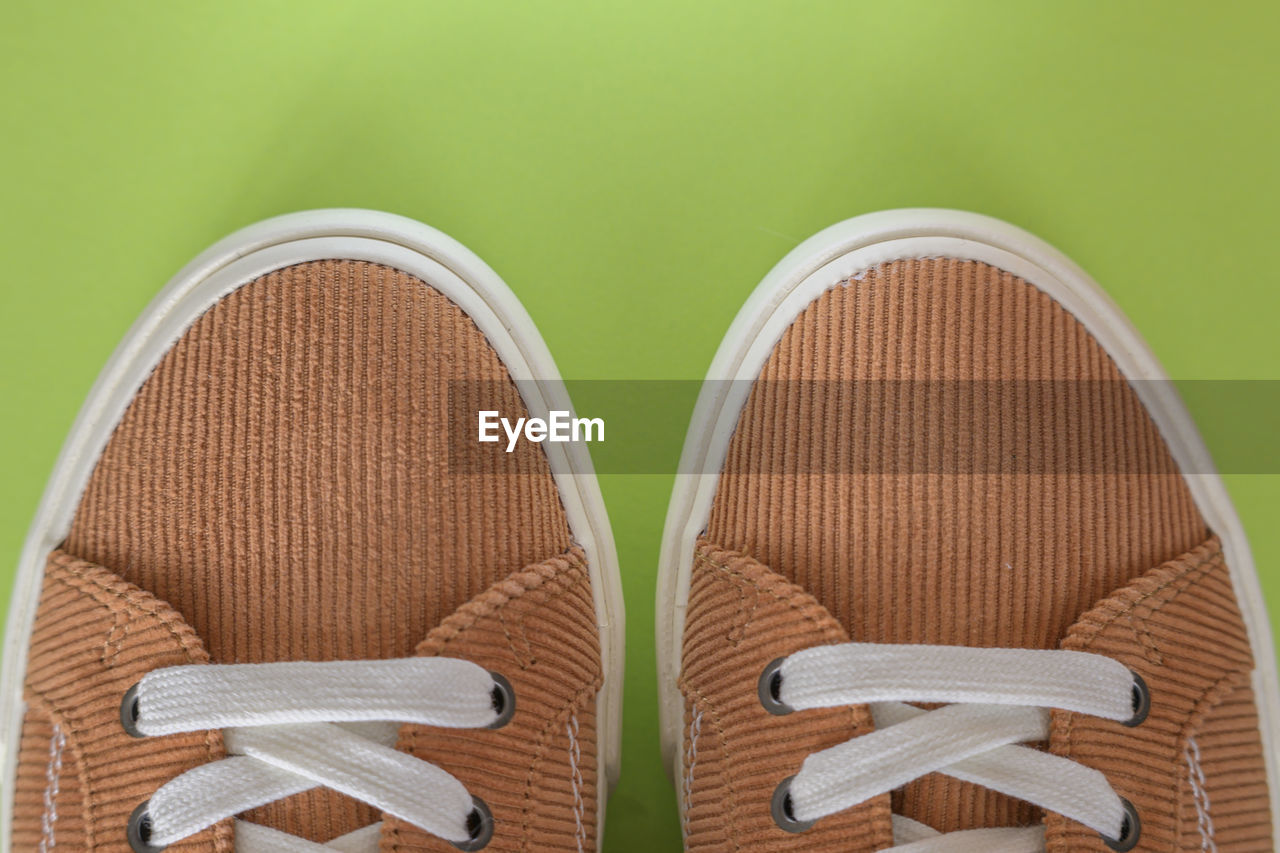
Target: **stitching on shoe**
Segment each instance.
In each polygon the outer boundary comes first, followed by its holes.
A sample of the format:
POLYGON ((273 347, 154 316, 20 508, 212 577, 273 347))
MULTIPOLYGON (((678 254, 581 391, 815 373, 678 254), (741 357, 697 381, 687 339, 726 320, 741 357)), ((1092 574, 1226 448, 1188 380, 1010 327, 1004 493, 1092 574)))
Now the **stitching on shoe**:
POLYGON ((128 617, 127 608, 113 609, 113 624, 102 646, 100 657, 100 661, 104 667, 113 667, 116 659, 120 653, 125 634, 128 617))
POLYGON ((682 782, 683 808, 683 834, 687 841, 690 831, 690 813, 692 806, 692 795, 694 779, 694 773, 697 763, 697 744, 701 731, 703 711, 695 704, 686 699, 691 720, 688 729, 688 739, 685 751, 685 770, 682 782))
MULTIPOLYGON (((569 594, 584 590, 590 602, 590 579, 584 557, 572 550, 521 572, 517 576, 500 582, 460 608, 432 631, 419 647, 425 646, 434 641, 440 644, 433 654, 440 655, 456 640, 483 618, 497 615, 513 655, 521 661, 502 620, 502 608, 531 592, 541 590, 545 596, 536 606, 546 606, 569 594), (446 636, 431 636, 446 626, 452 632, 446 636)), ((524 805, 522 811, 522 849, 527 849, 530 817, 532 811, 532 780, 545 757, 550 734, 557 725, 568 720, 569 715, 579 708, 585 709, 585 699, 597 693, 603 682, 602 669, 597 655, 591 678, 586 685, 574 693, 562 709, 544 725, 536 740, 537 745, 525 783, 524 805)), ((393 819, 386 833, 394 853, 403 850, 404 839, 399 823, 393 819)), ((411 750, 421 747, 422 736, 416 727, 410 727, 407 734, 407 744, 411 750)))
MULTIPOLYGON (((1194 738, 1189 738, 1184 749, 1184 756, 1187 769, 1186 779, 1192 790, 1193 799, 1197 815, 1197 824, 1202 840, 1201 849, 1207 853, 1219 853, 1214 837, 1214 829, 1210 809, 1210 802, 1206 788, 1206 783, 1200 759, 1200 752, 1198 744, 1194 738)), ((1178 841, 1181 841, 1181 821, 1179 821, 1178 841)))
POLYGON ((548 595, 544 602, 552 601, 573 587, 584 577, 589 581, 584 557, 575 548, 544 562, 528 567, 497 583, 465 604, 430 631, 425 639, 419 645, 419 649, 435 641, 440 642, 442 648, 464 630, 472 626, 480 619, 491 614, 508 603, 544 586, 555 583, 560 589, 548 595))
POLYGON ((578 853, 584 853, 584 847, 586 840, 586 833, 584 823, 584 804, 581 791, 585 784, 580 766, 581 758, 580 742, 577 736, 579 729, 578 717, 575 710, 570 712, 570 717, 566 727, 566 731, 569 741, 570 771, 571 785, 574 801, 575 837, 577 844, 578 853))
POLYGON ((529 850, 530 818, 533 811, 533 780, 545 758, 556 728, 580 707, 585 711, 586 707, 585 700, 598 690, 596 683, 590 683, 575 693, 570 700, 554 717, 545 723, 536 740, 537 745, 525 781, 521 822, 522 827, 521 850, 529 850))
MULTIPOLYGON (((705 712, 709 714, 717 736, 719 751, 725 764, 730 763, 728 753, 725 729, 715 705, 698 689, 689 684, 682 677, 680 686, 693 696, 688 698, 691 706, 705 706, 705 712)), ((733 815, 738 813, 738 801, 732 773, 722 770, 718 775, 723 778, 727 789, 728 813, 733 815)), ((741 845, 737 837, 735 824, 732 820, 725 823, 728 839, 735 851, 741 851, 741 845)))
POLYGON ((520 641, 524 648, 523 652, 517 648, 516 639, 511 632, 505 608, 496 608, 495 613, 512 654, 515 658, 521 670, 527 670, 538 663, 527 634, 526 621, 523 614, 518 614, 516 620, 520 641))
POLYGON ((705 553, 698 556, 702 563, 727 576, 732 580, 752 587, 759 593, 767 593, 778 601, 786 604, 793 610, 817 626, 827 630, 831 627, 818 614, 813 612, 815 606, 821 609, 821 604, 816 602, 800 587, 782 582, 787 588, 787 594, 771 585, 762 585, 759 579, 751 578, 742 571, 721 562, 714 556, 705 553), (796 600, 802 597, 809 600, 796 600))
MULTIPOLYGON (((59 582, 75 591, 89 593, 97 603, 110 607, 114 603, 122 603, 129 612, 154 616, 189 655, 196 653, 192 659, 192 663, 206 663, 209 659, 206 651, 192 630, 169 605, 122 580, 111 581, 89 574, 90 570, 98 567, 94 564, 81 561, 64 554, 59 554, 53 558, 54 565, 66 574, 46 574, 51 581, 59 582), (72 578, 79 580, 81 584, 73 583, 72 578)), ((119 612, 112 608, 113 613, 119 612)))
POLYGON ((57 799, 60 792, 61 778, 63 767, 63 754, 67 743, 65 733, 56 721, 52 726, 48 758, 45 771, 46 783, 43 794, 43 810, 41 818, 41 838, 38 849, 41 853, 47 853, 56 846, 57 799))
MULTIPOLYGON (((1123 618, 1131 623, 1141 622, 1146 631, 1145 621, 1187 590, 1209 578, 1216 570, 1228 568, 1223 560, 1224 554, 1220 543, 1216 543, 1210 551, 1192 564, 1181 567, 1154 587, 1142 593, 1122 607, 1075 636, 1080 638, 1082 649, 1088 649, 1103 631, 1123 618), (1158 602, 1151 604, 1151 612, 1140 617, 1134 615, 1137 606, 1159 597, 1158 602)), ((1232 680, 1244 678, 1244 672, 1234 671, 1226 674, 1201 691, 1179 741, 1184 743, 1187 737, 1186 732, 1198 714, 1202 717, 1199 707, 1211 695, 1217 692, 1222 685, 1232 680)), ((1075 753, 1077 722, 1083 715, 1067 712, 1062 729, 1062 738, 1068 755, 1075 753)), ((1181 839, 1181 821, 1175 828, 1175 838, 1181 839)), ((1068 837, 1073 831, 1068 827, 1062 830, 1068 837)), ((1168 561, 1152 570, 1168 565, 1168 561)), ((1099 607, 1106 607, 1108 602, 1099 607)))
MULTIPOLYGON (((1189 742, 1194 741, 1210 712, 1241 687, 1248 684, 1247 673, 1236 671, 1226 673, 1211 684, 1206 690, 1201 693, 1178 736, 1178 745, 1182 747, 1178 754, 1185 754, 1189 742)), ((1179 819, 1175 828, 1175 839, 1180 843, 1183 838, 1182 823, 1179 819)), ((1180 777, 1179 798, 1180 803, 1185 789, 1186 779, 1180 777)), ((1199 811, 1200 805, 1197 799, 1196 806, 1199 811)))
MULTIPOLYGON (((1212 573, 1219 565, 1226 566, 1220 562, 1223 555, 1220 545, 1193 564, 1182 567, 1152 588, 1143 592, 1125 605, 1109 614, 1105 619, 1099 619, 1096 624, 1074 635, 1089 644, 1102 632, 1123 617, 1135 618, 1144 621, 1160 610, 1184 590, 1199 583, 1212 573), (1139 605, 1146 603, 1155 598, 1159 599, 1158 603, 1151 604, 1151 613, 1138 617, 1132 615, 1139 605), (1161 596, 1175 587, 1172 595, 1161 596)), ((1088 619, 1090 614, 1086 613, 1081 619, 1088 619)), ((1139 578, 1136 583, 1141 583, 1144 578, 1139 578)), ((1108 602, 1100 606, 1106 609, 1108 602)))
POLYGON ((739 598, 739 606, 732 624, 726 638, 727 642, 734 648, 738 647, 746 636, 752 625, 760 602, 760 591, 758 583, 738 584, 739 598), (747 607, 748 590, 752 592, 750 608, 747 607))
MULTIPOLYGON (((840 627, 830 616, 830 622, 822 618, 821 605, 812 599, 803 589, 780 578, 751 578, 743 571, 727 564, 718 555, 727 553, 743 559, 750 559, 747 555, 724 551, 711 551, 715 547, 704 541, 700 546, 696 559, 699 564, 707 566, 737 587, 745 603, 745 589, 750 588, 756 595, 750 618, 743 626, 735 646, 744 639, 758 609, 761 595, 766 594, 785 605, 827 635, 840 627)), ((727 740, 724 725, 716 706, 701 690, 690 683, 684 670, 678 683, 693 706, 701 706, 710 717, 718 738, 720 751, 726 764, 732 763, 726 747, 727 740)), ((721 771, 719 775, 726 786, 730 815, 738 812, 737 794, 731 772, 721 771)), ((731 821, 727 827, 728 839, 736 852, 742 849, 731 821)), ((856 729, 856 716, 852 712, 856 729)))
POLYGON ((1164 665, 1164 658, 1155 639, 1151 633, 1145 619, 1136 618, 1131 612, 1124 616, 1142 649, 1143 657, 1153 664, 1160 666, 1164 665))
MULTIPOLYGON (((94 823, 89 819, 93 810, 90 806, 89 787, 83 752, 75 735, 75 731, 71 726, 62 724, 73 720, 70 716, 62 712, 45 696, 28 685, 25 699, 29 713, 36 709, 55 727, 61 725, 66 744, 63 751, 64 757, 69 751, 75 766, 75 772, 79 787, 80 803, 86 820, 82 821, 86 849, 93 849, 94 823)), ((21 740, 21 731, 13 747, 19 748, 21 740)))
MULTIPOLYGON (((56 583, 72 591, 87 594, 97 603, 111 608, 114 614, 128 613, 127 624, 136 613, 153 616, 179 644, 191 663, 209 663, 207 653, 192 630, 169 605, 122 579, 110 580, 89 574, 94 569, 107 573, 108 569, 75 558, 63 552, 55 552, 49 561, 57 571, 46 571, 45 578, 48 583, 56 583), (117 609, 111 605, 123 603, 123 608, 117 609)), ((33 686, 28 675, 25 689, 38 698, 53 712, 67 721, 71 744, 81 770, 79 774, 85 815, 85 838, 87 847, 93 848, 93 827, 95 823, 94 787, 87 776, 87 770, 74 733, 86 723, 83 719, 63 709, 47 695, 33 686)), ((233 844, 228 821, 223 821, 213 827, 213 848, 220 853, 229 853, 233 844)), ((204 750, 209 761, 216 760, 222 752, 220 732, 207 731, 204 738, 204 750)), ((105 656, 107 647, 105 643, 102 663, 109 667, 113 666, 105 656)), ((107 636, 107 644, 115 629, 117 622, 107 636)), ((122 650, 124 638, 122 634, 118 642, 122 650)))

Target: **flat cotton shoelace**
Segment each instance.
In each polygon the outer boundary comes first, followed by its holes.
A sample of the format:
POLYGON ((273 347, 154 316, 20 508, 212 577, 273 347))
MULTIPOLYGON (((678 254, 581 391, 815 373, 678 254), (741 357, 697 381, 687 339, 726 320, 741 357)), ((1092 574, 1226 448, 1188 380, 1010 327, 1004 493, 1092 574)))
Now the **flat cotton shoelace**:
MULTIPOLYGON (((136 812, 131 828, 135 849, 162 849, 244 811, 320 786, 346 794, 465 849, 477 849, 477 839, 491 819, 484 805, 461 782, 441 768, 394 748, 400 723, 459 728, 487 728, 506 723, 514 709, 514 697, 506 681, 469 661, 445 658, 410 658, 393 660, 177 666, 151 672, 125 697, 121 720, 134 735, 155 736, 222 729, 228 757, 185 772, 159 788, 136 812)), ((351 853, 377 850, 379 834, 376 824, 321 845, 272 829, 236 820, 236 849, 250 853, 299 853, 335 849, 351 853)))
MULTIPOLYGON (((760 678, 760 701, 773 713, 863 704, 870 705, 877 731, 807 756, 798 773, 781 783, 774 797, 774 817, 785 830, 802 832, 816 821, 936 772, 983 786, 1065 816, 1094 829, 1117 850, 1136 837, 1136 814, 1099 771, 1022 744, 1048 740, 1050 709, 1061 709, 1134 725, 1142 720, 1148 703, 1145 684, 1130 669, 1105 656, 1062 650, 981 649, 965 647, 852 643, 811 648, 771 663, 760 678), (905 703, 950 703, 932 712, 905 703)), ((895 815, 895 851, 917 853, 968 851, 1043 851, 1043 828, 987 829, 941 834, 918 822, 895 815)))

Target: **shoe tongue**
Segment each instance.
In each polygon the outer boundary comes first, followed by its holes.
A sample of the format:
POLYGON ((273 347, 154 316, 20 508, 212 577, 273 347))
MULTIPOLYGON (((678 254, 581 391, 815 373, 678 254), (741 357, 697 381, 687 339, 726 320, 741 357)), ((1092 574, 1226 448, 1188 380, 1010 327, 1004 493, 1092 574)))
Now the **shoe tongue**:
MULTIPOLYGON (((828 291, 805 310, 778 342, 752 391, 730 445, 708 526, 709 538, 750 553, 816 597, 856 641, 1054 649, 1081 613, 1140 573, 1202 543, 1208 534, 1178 469, 1141 402, 1105 351, 1063 307, 1018 277, 976 262, 935 259, 888 263, 828 291)), ((1037 819, 1036 811, 1001 795, 935 774, 894 794, 895 810, 945 831, 1018 824, 1037 819)))

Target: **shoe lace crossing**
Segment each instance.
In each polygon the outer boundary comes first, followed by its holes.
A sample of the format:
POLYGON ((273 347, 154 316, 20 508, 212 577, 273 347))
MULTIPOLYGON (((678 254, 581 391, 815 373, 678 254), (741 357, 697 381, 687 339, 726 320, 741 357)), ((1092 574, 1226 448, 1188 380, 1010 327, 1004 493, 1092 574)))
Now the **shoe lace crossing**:
MULTIPOLYGON (((770 713, 783 714, 814 708, 869 705, 877 730, 807 756, 798 772, 777 785, 772 805, 775 821, 785 830, 802 833, 817 821, 936 772, 1003 793, 1079 822, 1098 832, 1112 849, 1129 850, 1136 844, 1141 825, 1133 805, 1116 793, 1102 772, 1027 745, 1048 740, 1051 709, 1060 709, 1133 725, 1143 722, 1151 701, 1143 679, 1111 657, 1065 650, 982 649, 965 647, 852 643, 814 647, 771 662, 759 679, 759 699, 770 713), (935 710, 924 710, 914 703, 947 703, 935 710)), ((1004 850, 1030 852, 1044 850, 1043 827, 973 830, 941 834, 915 820, 894 816, 895 851, 915 853, 1004 850)))
MULTIPOLYGON (((154 670, 128 691, 121 705, 121 723, 133 736, 148 737, 221 729, 228 757, 188 770, 160 787, 134 811, 128 829, 130 843, 137 853, 154 853, 240 813, 318 787, 333 789, 410 823, 464 850, 480 850, 492 835, 493 822, 487 806, 452 775, 435 765, 394 748, 400 725, 406 723, 453 728, 496 728, 509 721, 515 709, 515 695, 506 679, 466 660, 434 657, 385 660, 177 666, 154 670)), ((321 845, 258 824, 235 820, 236 849, 250 853, 298 853, 335 850, 356 853, 378 850, 379 825, 370 826, 321 845)))

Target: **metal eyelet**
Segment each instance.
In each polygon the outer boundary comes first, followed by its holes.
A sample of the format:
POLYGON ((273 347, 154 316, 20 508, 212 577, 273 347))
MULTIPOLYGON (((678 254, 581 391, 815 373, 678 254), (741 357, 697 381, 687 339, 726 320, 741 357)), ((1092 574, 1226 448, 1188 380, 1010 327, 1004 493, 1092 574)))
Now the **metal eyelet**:
POLYGON ((131 848, 136 853, 160 853, 166 849, 164 846, 157 846, 150 843, 152 832, 152 821, 149 812, 149 801, 144 801, 131 812, 126 831, 128 841, 131 848))
POLYGON ((493 709, 498 715, 496 720, 486 727, 490 729, 497 729, 503 727, 513 718, 516 708, 516 699, 513 687, 506 678, 496 673, 490 673, 494 683, 492 694, 493 709))
POLYGON ((807 831, 815 825, 816 821, 803 821, 796 819, 790 788, 794 775, 783 780, 776 788, 771 801, 771 812, 774 820, 778 827, 789 833, 801 833, 807 831))
POLYGON ((1137 845, 1141 835, 1141 824, 1137 810, 1129 800, 1121 798, 1125 811, 1125 815, 1119 838, 1113 839, 1106 836, 1100 836, 1109 849, 1116 851, 1130 851, 1137 845))
POLYGON ((136 727, 140 715, 139 704, 139 684, 135 684, 124 693, 120 708, 120 720, 123 728, 129 735, 135 738, 142 738, 147 736, 136 727))
POLYGON ((494 821, 491 812, 485 802, 478 797, 473 796, 473 808, 467 819, 467 829, 470 835, 469 840, 462 842, 450 842, 455 848, 465 851, 478 851, 485 847, 493 837, 494 831, 494 821))
POLYGON ((781 701, 780 694, 782 683, 781 667, 787 658, 779 657, 770 662, 764 669, 758 681, 758 694, 761 705, 772 715, 785 715, 793 712, 794 708, 781 701))
POLYGON ((1144 679, 1137 673, 1133 671, 1133 686, 1132 690, 1133 716, 1122 724, 1128 727, 1135 727, 1147 720, 1151 707, 1151 697, 1149 688, 1144 679))

